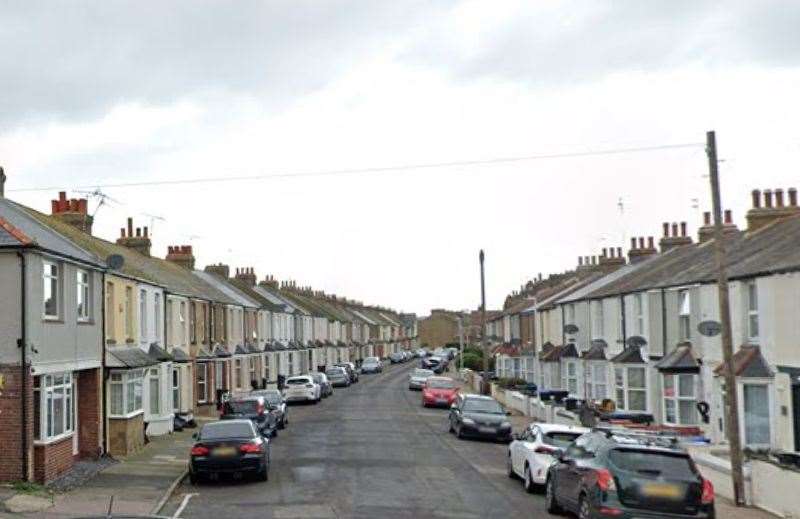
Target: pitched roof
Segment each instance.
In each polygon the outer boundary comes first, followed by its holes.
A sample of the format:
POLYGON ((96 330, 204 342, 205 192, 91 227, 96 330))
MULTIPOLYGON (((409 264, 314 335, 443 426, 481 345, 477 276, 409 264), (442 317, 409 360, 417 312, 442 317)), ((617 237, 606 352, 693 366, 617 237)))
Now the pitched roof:
POLYGON ((284 306, 277 304, 268 298, 261 292, 256 290, 256 287, 249 285, 246 281, 235 278, 229 278, 227 281, 249 297, 258 302, 263 309, 272 312, 284 312, 284 306))
POLYGON ((131 347, 115 348, 108 348, 107 364, 109 367, 126 368, 130 369, 151 366, 160 362, 137 347, 131 347))
POLYGON ((646 363, 641 353, 641 347, 626 347, 618 354, 611 359, 611 363, 632 364, 641 364, 646 363))
POLYGON ((585 360, 606 360, 606 356, 605 352, 607 345, 604 341, 592 341, 590 348, 581 354, 581 358, 585 360))
POLYGON ((545 362, 558 362, 563 358, 578 358, 579 356, 576 347, 574 343, 568 343, 568 344, 557 346, 553 346, 547 350, 544 347, 539 357, 540 361, 545 362))
MULTIPOLYGON (((761 353, 759 345, 742 345, 734 354, 732 360, 733 360, 734 372, 736 376, 755 378, 770 378, 775 375, 768 363, 761 353)), ((728 364, 724 362, 715 368, 714 375, 723 375, 727 365, 728 364)))
POLYGON ((675 350, 672 351, 655 364, 655 368, 663 372, 697 372, 700 367, 699 363, 693 351, 690 343, 682 343, 677 346, 675 350))
POLYGON ((252 308, 260 308, 260 303, 251 298, 229 282, 228 280, 209 272, 196 270, 192 271, 193 275, 199 278, 209 285, 213 287, 226 296, 235 304, 252 308))

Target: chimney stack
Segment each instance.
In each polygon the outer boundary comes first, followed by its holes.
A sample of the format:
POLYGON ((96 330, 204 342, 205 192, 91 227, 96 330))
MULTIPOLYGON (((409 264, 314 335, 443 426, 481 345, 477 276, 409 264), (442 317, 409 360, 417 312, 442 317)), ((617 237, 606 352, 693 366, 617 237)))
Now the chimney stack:
POLYGON ((221 263, 213 265, 207 265, 204 269, 204 271, 209 273, 214 274, 224 279, 228 279, 230 276, 230 270, 228 265, 221 263))
POLYGON ((784 190, 780 188, 772 190, 768 189, 762 190, 754 189, 752 192, 752 207, 747 214, 748 231, 754 231, 781 219, 794 216, 800 213, 800 209, 797 202, 797 190, 794 188, 789 188, 786 192, 788 196, 788 204, 785 203, 784 194, 784 190), (774 195, 774 205, 773 202, 773 193, 774 195))
POLYGON ((639 262, 658 253, 654 245, 654 238, 650 236, 647 241, 647 248, 645 245, 645 237, 638 237, 638 247, 637 244, 637 238, 631 238, 631 248, 628 253, 629 262, 632 264, 639 262))
POLYGON ((88 203, 86 198, 76 199, 66 199, 66 192, 59 192, 59 199, 51 201, 51 214, 55 217, 70 225, 71 225, 84 232, 91 235, 92 230, 93 218, 88 212, 88 203))
POLYGON ((129 217, 127 220, 127 232, 125 228, 121 228, 120 236, 116 241, 117 244, 134 250, 146 256, 150 256, 151 246, 151 241, 148 235, 148 228, 144 226, 144 231, 142 234, 142 228, 136 228, 135 236, 133 229, 133 219, 129 217))
POLYGON ((243 268, 241 269, 237 268, 236 273, 236 279, 240 280, 244 282, 249 286, 255 286, 257 281, 256 276, 252 267, 247 268, 243 268))
POLYGON ((7 178, 2 167, 0 167, 0 198, 4 198, 4 190, 5 182, 7 178))
POLYGON ((168 253, 165 259, 168 261, 175 263, 189 270, 194 270, 195 264, 195 258, 193 254, 193 249, 191 245, 182 245, 180 246, 168 246, 168 253))
POLYGON ((692 238, 687 235, 687 227, 686 222, 676 223, 671 224, 672 235, 669 234, 670 226, 668 222, 663 223, 664 234, 659 243, 662 253, 666 252, 674 248, 692 244, 692 238))

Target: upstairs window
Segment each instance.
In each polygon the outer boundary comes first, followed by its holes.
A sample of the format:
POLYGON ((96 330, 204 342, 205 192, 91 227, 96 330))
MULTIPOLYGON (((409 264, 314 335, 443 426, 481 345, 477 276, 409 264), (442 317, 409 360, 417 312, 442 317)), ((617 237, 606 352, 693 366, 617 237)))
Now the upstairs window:
POLYGON ((190 340, 193 344, 197 342, 196 327, 197 322, 196 317, 197 310, 196 306, 196 302, 193 301, 189 303, 189 326, 190 340))
POLYGON ((90 319, 89 298, 90 298, 89 287, 89 275, 87 271, 83 270, 78 270, 77 273, 76 285, 77 291, 77 321, 85 322, 90 319))
POLYGON ((126 337, 128 340, 132 340, 134 336, 134 331, 133 308, 134 304, 133 299, 133 289, 129 285, 125 290, 125 303, 124 307, 125 315, 125 325, 126 337))
POLYGON ((643 295, 640 293, 634 295, 634 321, 635 333, 640 336, 644 336, 644 320, 643 295))
POLYGON ((593 301, 592 304, 593 311, 592 320, 592 325, 593 337, 598 339, 604 337, 604 309, 602 301, 593 301))
POLYGON ((45 261, 43 265, 43 315, 45 319, 58 319, 59 315, 59 300, 60 296, 59 291, 59 281, 60 269, 58 264, 53 262, 45 261))
POLYGON ((154 296, 154 327, 157 341, 160 340, 161 334, 161 321, 162 317, 161 310, 161 296, 157 292, 154 296))
POLYGON ((567 307, 567 323, 565 324, 575 324, 575 305, 570 303, 567 307))
POLYGON ((180 330, 180 334, 179 335, 180 339, 180 343, 183 344, 186 342, 186 303, 182 300, 179 305, 179 313, 178 318, 180 330))
POLYGON ((106 284, 106 336, 109 341, 115 342, 116 338, 115 318, 116 314, 115 301, 115 285, 108 281, 106 284))
POLYGON ((758 295, 756 282, 752 281, 746 285, 747 307, 747 322, 748 338, 751 343, 758 343, 759 335, 758 295))
POLYGON ((139 295, 139 309, 140 331, 140 342, 146 342, 147 340, 147 294, 145 290, 141 288, 139 295))
POLYGON ((680 340, 686 341, 691 339, 691 302, 689 290, 682 290, 678 292, 679 312, 679 328, 680 340))

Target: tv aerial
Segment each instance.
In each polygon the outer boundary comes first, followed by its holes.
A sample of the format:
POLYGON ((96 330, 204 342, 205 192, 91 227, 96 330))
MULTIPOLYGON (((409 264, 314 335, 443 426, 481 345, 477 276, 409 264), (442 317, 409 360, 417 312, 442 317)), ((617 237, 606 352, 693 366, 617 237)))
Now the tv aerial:
POLYGON ((82 194, 88 197, 98 201, 97 205, 91 216, 94 217, 103 205, 110 205, 110 203, 117 204, 121 204, 121 202, 106 194, 99 189, 101 188, 97 188, 92 191, 78 190, 74 190, 74 192, 82 194))

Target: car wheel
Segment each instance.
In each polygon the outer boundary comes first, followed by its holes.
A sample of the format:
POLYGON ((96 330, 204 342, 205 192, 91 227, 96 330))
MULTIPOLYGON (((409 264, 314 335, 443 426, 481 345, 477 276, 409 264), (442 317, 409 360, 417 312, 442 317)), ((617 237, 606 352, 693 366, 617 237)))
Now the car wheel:
POLYGON ((532 479, 530 467, 526 462, 524 470, 524 487, 527 493, 534 493, 536 489, 536 486, 532 479))
POLYGON ((272 438, 276 438, 278 435, 278 431, 276 427, 275 429, 273 429, 271 436, 272 438))
POLYGON ((594 515, 591 504, 586 495, 581 495, 579 502, 578 515, 578 519, 593 519, 594 515))
POLYGON ((189 478, 190 484, 195 485, 197 484, 199 479, 197 475, 194 473, 190 472, 189 474, 189 478))
POLYGON ((258 480, 263 482, 268 481, 268 466, 266 466, 258 473, 257 478, 258 480))
POLYGON ((555 485, 552 477, 548 477, 546 484, 546 489, 545 502, 547 511, 552 514, 558 514, 562 511, 558 504, 557 499, 555 493, 555 485))
POLYGON ((516 475, 514 471, 513 466, 512 457, 510 453, 509 453, 507 457, 507 473, 508 477, 512 479, 516 479, 516 475))

